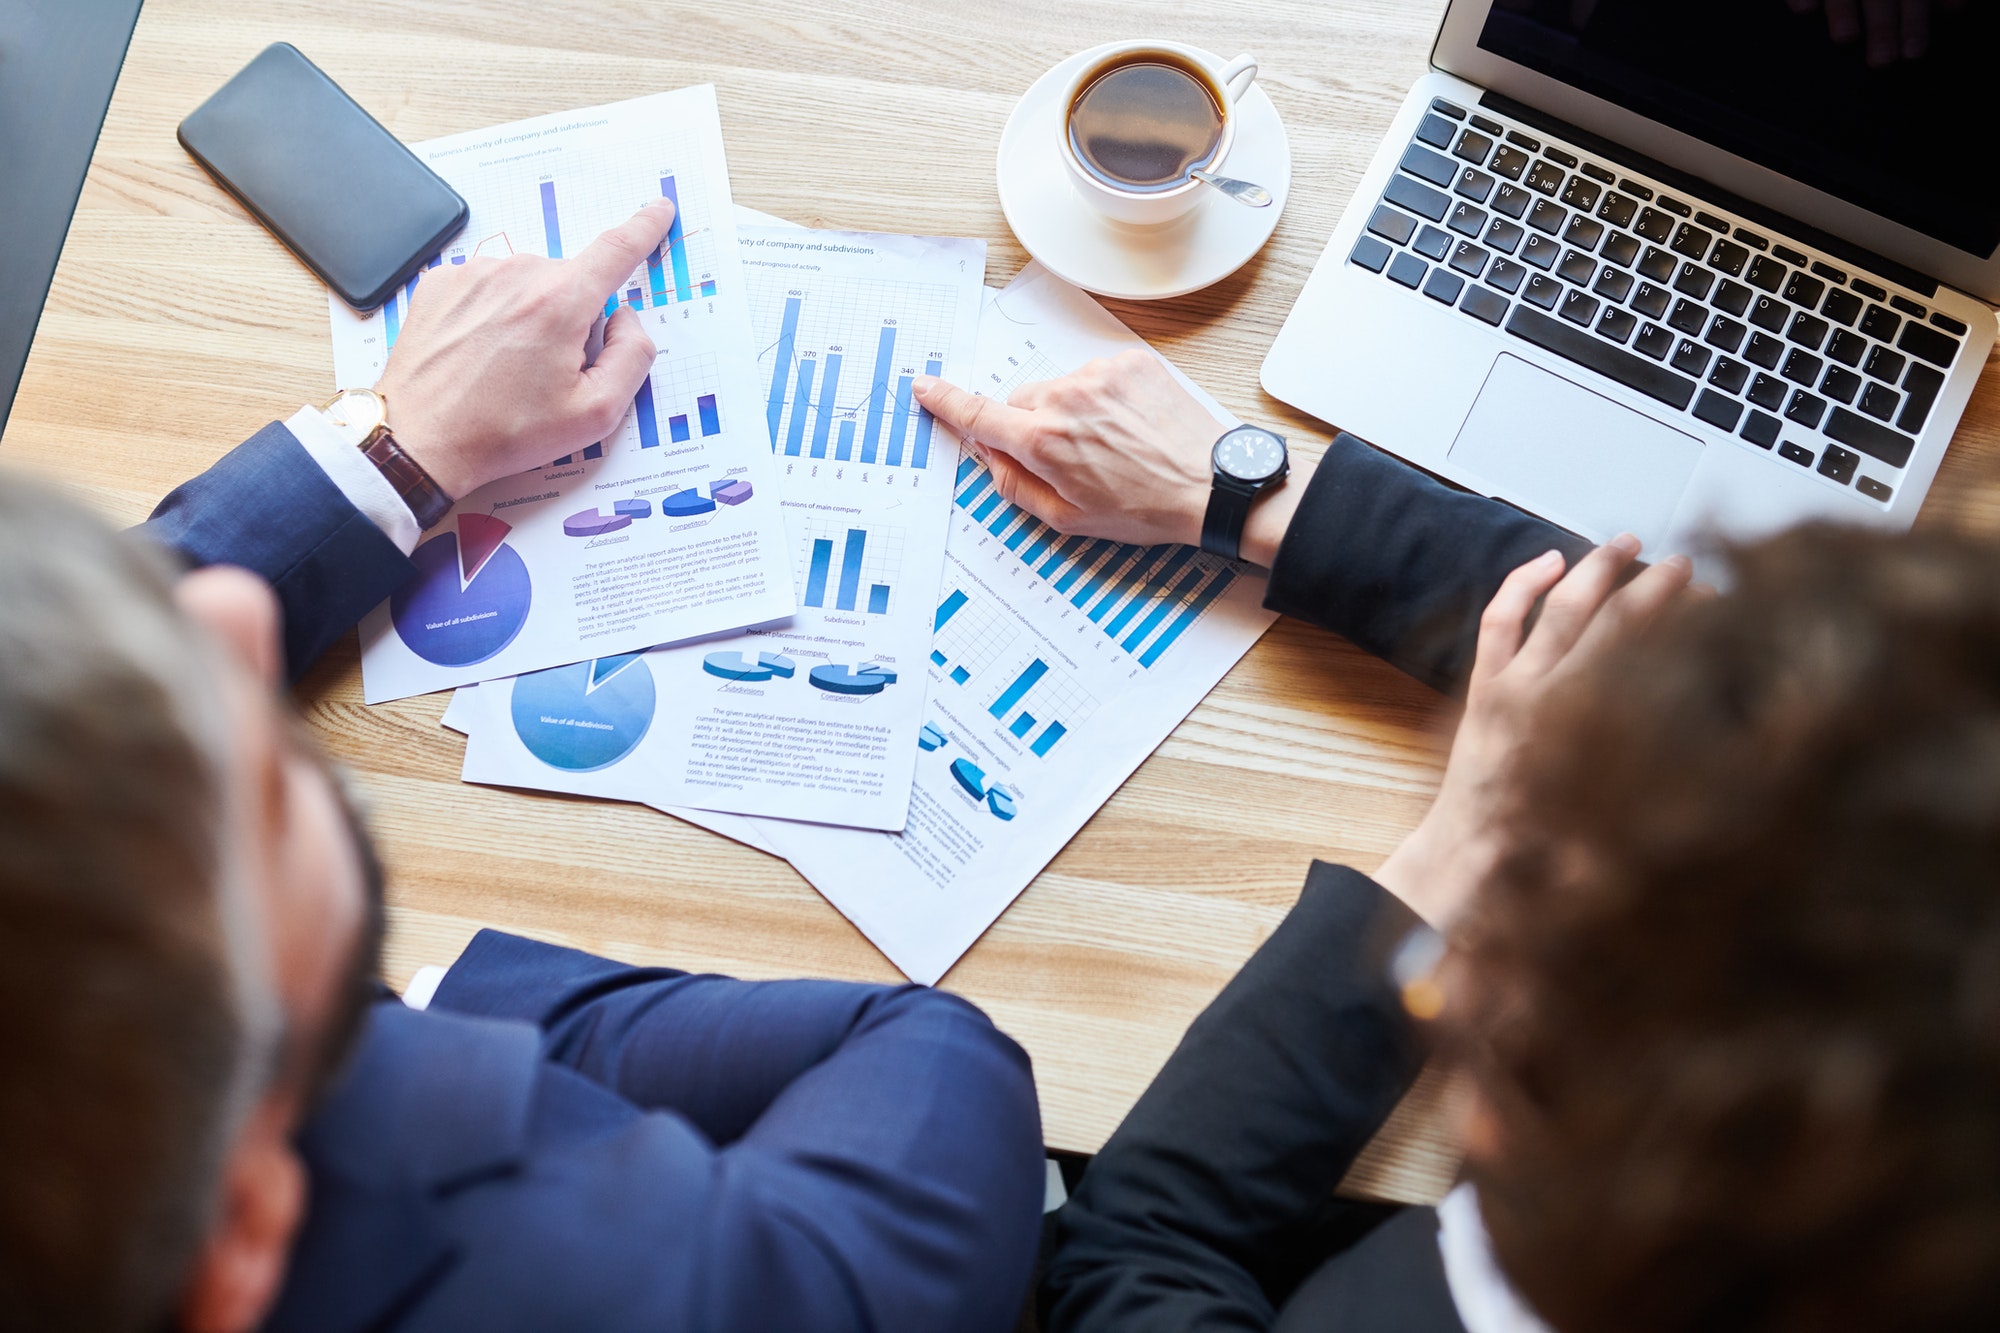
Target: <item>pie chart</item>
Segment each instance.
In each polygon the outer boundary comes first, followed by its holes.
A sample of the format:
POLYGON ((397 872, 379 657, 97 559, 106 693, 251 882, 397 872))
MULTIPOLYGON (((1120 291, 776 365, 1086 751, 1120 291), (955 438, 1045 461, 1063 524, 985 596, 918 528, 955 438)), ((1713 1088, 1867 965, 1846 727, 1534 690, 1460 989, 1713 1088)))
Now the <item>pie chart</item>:
POLYGON ((536 672, 516 679, 510 708, 517 734, 530 753, 550 766, 572 772, 588 772, 608 767, 629 755, 646 736, 655 712, 656 690, 653 675, 638 652, 536 672))
POLYGON ((398 636, 411 651, 428 662, 444 667, 463 667, 486 661, 505 649, 524 627, 531 602, 531 581, 525 564, 505 539, 512 526, 487 514, 463 513, 458 516, 456 533, 446 531, 420 544, 411 557, 418 573, 391 597, 391 619, 398 636))
POLYGON ((871 695, 881 693, 887 686, 896 682, 898 676, 890 668, 876 664, 865 664, 856 668, 841 664, 828 664, 811 669, 808 679, 811 685, 825 691, 847 695, 871 695))

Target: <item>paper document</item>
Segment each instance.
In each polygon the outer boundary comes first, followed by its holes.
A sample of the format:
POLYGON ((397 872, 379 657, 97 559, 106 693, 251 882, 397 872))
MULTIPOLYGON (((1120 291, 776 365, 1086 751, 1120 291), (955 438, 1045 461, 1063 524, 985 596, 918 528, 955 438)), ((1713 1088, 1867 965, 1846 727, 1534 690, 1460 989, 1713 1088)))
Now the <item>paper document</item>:
MULTIPOLYGON (((650 378, 613 436, 521 476, 500 480, 463 499, 413 553, 419 575, 361 622, 365 698, 371 703, 781 619, 794 610, 790 557, 757 380, 747 295, 713 88, 703 86, 456 135, 417 146, 416 153, 468 199, 470 224, 430 268, 511 252, 571 257, 650 199, 672 197, 680 210, 669 237, 611 300, 636 312, 659 350, 650 378)), ((329 296, 338 383, 349 388, 376 383, 422 274, 376 313, 362 318, 329 296)))
POLYGON ((875 829, 901 829, 908 811, 928 683, 926 668, 958 461, 958 445, 911 398, 913 376, 927 372, 963 381, 971 375, 983 287, 984 245, 981 241, 748 227, 740 229, 766 432, 779 474, 772 496, 785 518, 798 612, 787 622, 638 655, 611 656, 491 683, 477 691, 463 775, 467 780, 875 829))

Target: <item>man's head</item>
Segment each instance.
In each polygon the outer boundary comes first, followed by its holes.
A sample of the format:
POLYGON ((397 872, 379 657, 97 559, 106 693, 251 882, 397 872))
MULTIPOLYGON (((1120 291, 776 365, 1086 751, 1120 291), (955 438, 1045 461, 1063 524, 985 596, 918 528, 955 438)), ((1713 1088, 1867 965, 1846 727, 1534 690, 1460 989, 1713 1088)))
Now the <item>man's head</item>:
POLYGON ((304 1176, 290 1137, 357 1024, 380 935, 379 887, 373 861, 337 785, 304 742, 275 690, 277 610, 268 590, 240 571, 216 571, 173 581, 158 556, 42 488, 8 477, 0 487, 0 1044, 7 1052, 0 1109, 0 1323, 26 1329, 248 1328, 269 1308, 304 1204, 304 1176))
POLYGON ((1502 1265, 1539 1312, 1563 1333, 1672 1329, 1963 1328, 2000 1321, 2000 551, 1957 537, 1804 530, 1739 554, 1730 593, 1684 603, 1594 661, 1577 689, 1556 703, 1523 767, 1507 857, 1461 930, 1451 987, 1452 1029, 1480 1093, 1471 1173, 1502 1265))

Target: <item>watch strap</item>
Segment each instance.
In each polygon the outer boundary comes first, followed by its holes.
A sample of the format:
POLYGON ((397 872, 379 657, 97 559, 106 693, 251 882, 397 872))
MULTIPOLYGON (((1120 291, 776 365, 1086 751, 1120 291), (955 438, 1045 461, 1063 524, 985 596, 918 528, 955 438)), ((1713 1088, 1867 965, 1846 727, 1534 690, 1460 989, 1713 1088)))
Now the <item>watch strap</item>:
POLYGON ((434 527, 456 503, 418 462, 401 448, 385 425, 379 425, 360 443, 361 452, 388 481, 411 510, 420 531, 434 527))
POLYGON ((1201 538, 1201 550, 1232 560, 1239 558, 1241 541, 1253 501, 1260 488, 1218 472, 1214 477, 1209 502, 1205 512, 1201 538))

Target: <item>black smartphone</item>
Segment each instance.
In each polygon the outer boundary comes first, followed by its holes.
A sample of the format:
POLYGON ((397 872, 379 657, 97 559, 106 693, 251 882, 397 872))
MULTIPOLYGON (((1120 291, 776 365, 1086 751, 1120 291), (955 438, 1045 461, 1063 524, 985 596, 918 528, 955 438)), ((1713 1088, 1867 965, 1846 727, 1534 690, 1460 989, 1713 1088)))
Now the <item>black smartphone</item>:
POLYGON ((278 42, 269 47, 179 125, 178 138, 184 148, 350 306, 372 311, 465 225, 469 208, 463 199, 295 47, 278 42))

